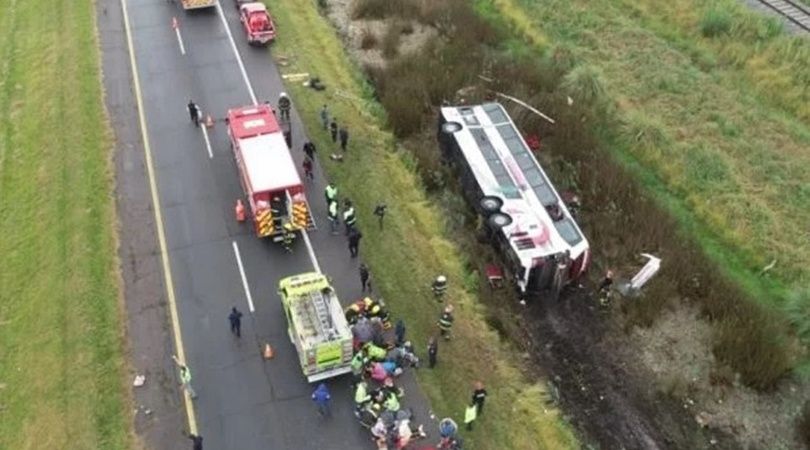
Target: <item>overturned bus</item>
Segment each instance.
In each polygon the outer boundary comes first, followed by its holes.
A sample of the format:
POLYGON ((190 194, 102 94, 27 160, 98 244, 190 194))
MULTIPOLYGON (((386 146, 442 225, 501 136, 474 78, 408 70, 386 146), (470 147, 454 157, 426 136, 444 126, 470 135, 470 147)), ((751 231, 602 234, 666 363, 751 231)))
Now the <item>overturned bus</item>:
POLYGON ((558 294, 562 288, 584 274, 590 261, 589 244, 567 207, 538 162, 502 105, 494 102, 478 105, 450 106, 441 108, 438 127, 438 140, 445 159, 457 169, 465 196, 482 216, 494 244, 502 255, 508 270, 514 278, 522 299, 534 297, 543 292, 558 294))

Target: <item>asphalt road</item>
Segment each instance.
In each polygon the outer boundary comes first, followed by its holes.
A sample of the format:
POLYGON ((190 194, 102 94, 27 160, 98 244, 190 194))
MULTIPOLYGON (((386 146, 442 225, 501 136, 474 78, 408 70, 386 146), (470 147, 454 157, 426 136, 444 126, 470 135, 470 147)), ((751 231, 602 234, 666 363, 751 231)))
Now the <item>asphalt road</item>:
MULTIPOLYGON (((128 10, 159 194, 185 352, 199 398, 194 402, 198 427, 208 449, 360 449, 373 447, 366 432, 354 420, 347 377, 330 380, 334 412, 330 419, 320 419, 309 397, 313 389, 301 374, 294 349, 287 338, 286 323, 276 291, 279 278, 314 269, 303 241, 299 238, 291 255, 272 243, 255 238, 248 226, 236 223, 233 216, 233 202, 242 195, 224 124, 221 120, 209 133, 213 157, 209 157, 201 130, 190 124, 185 106, 190 98, 219 120, 229 107, 251 104, 247 85, 217 9, 187 13, 166 0, 128 0, 128 10), (246 313, 241 341, 230 335, 227 316, 232 305, 246 313), (251 315, 233 247, 238 246, 255 310, 251 315), (260 349, 265 342, 272 343, 277 355, 270 362, 262 359, 260 349), (178 18, 186 55, 182 55, 172 24, 173 16, 178 18)), ((107 100, 115 124, 119 152, 125 152, 118 165, 119 220, 139 221, 140 227, 121 226, 133 234, 121 237, 134 267, 154 257, 154 226, 149 219, 149 205, 142 202, 131 211, 121 210, 146 197, 142 170, 128 170, 144 163, 137 158, 137 122, 132 119, 132 96, 123 73, 130 68, 122 42, 119 0, 104 0, 100 6, 101 31, 107 100)), ((317 230, 309 235, 322 270, 331 277, 344 304, 361 296, 356 260, 350 260, 345 238, 317 230)), ((242 58, 246 73, 258 99, 275 101, 283 88, 281 78, 266 49, 247 46, 233 4, 225 0, 222 8, 242 58)), ((164 342, 143 351, 139 342, 132 342, 136 369, 154 355, 153 378, 176 381, 176 376, 165 358, 171 346, 164 305, 156 301, 154 313, 129 319, 130 339, 144 337, 164 342)), ((400 380, 406 391, 405 406, 414 407, 420 420, 428 421, 427 402, 409 373, 400 380)), ((322 200, 324 177, 317 166, 315 182, 309 186, 309 196, 317 224, 326 227, 326 206, 322 200)), ((128 312, 132 314, 139 295, 160 295, 160 291, 143 286, 142 279, 125 279, 128 312)), ((160 433, 145 434, 146 445, 153 448, 176 448, 182 438, 165 429, 160 433)), ((297 112, 293 111, 293 155, 300 167, 304 131, 297 112)), ((160 386, 170 398, 151 397, 167 408, 182 408, 174 381, 160 386)), ((152 272, 145 279, 162 284, 162 277, 152 272)), ((177 414, 157 416, 177 424, 177 414)))

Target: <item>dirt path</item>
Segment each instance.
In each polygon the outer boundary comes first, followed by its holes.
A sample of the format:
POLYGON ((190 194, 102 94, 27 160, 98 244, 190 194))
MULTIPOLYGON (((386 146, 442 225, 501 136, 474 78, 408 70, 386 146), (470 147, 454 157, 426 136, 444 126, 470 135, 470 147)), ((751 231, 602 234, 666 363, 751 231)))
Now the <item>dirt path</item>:
POLYGON ((524 316, 535 347, 532 353, 555 387, 561 404, 575 426, 587 436, 587 440, 598 443, 601 448, 648 449, 689 448, 735 449, 738 445, 732 437, 718 432, 700 428, 683 405, 657 391, 643 375, 638 367, 616 358, 615 345, 621 345, 617 330, 609 324, 605 310, 597 307, 587 288, 573 290, 562 301, 552 304, 536 303, 529 308, 529 313, 524 316))

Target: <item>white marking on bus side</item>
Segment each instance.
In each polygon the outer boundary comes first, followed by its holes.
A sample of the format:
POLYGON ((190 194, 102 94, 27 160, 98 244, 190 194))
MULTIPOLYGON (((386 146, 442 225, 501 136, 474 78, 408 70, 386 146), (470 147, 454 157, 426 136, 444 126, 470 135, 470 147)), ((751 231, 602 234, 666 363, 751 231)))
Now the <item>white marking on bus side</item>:
POLYGON ((241 258, 239 249, 236 241, 232 241, 232 244, 238 267, 243 285, 249 308, 249 310, 252 314, 255 310, 247 280, 243 265, 241 258))

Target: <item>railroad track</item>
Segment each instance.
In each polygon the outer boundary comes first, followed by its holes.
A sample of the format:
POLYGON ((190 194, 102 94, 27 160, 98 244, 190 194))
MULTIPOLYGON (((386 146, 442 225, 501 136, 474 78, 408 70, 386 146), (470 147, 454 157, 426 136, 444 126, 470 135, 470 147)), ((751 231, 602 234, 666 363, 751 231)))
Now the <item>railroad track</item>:
POLYGON ((797 0, 758 0, 762 3, 786 18, 807 32, 810 32, 810 7, 806 6, 797 0))

